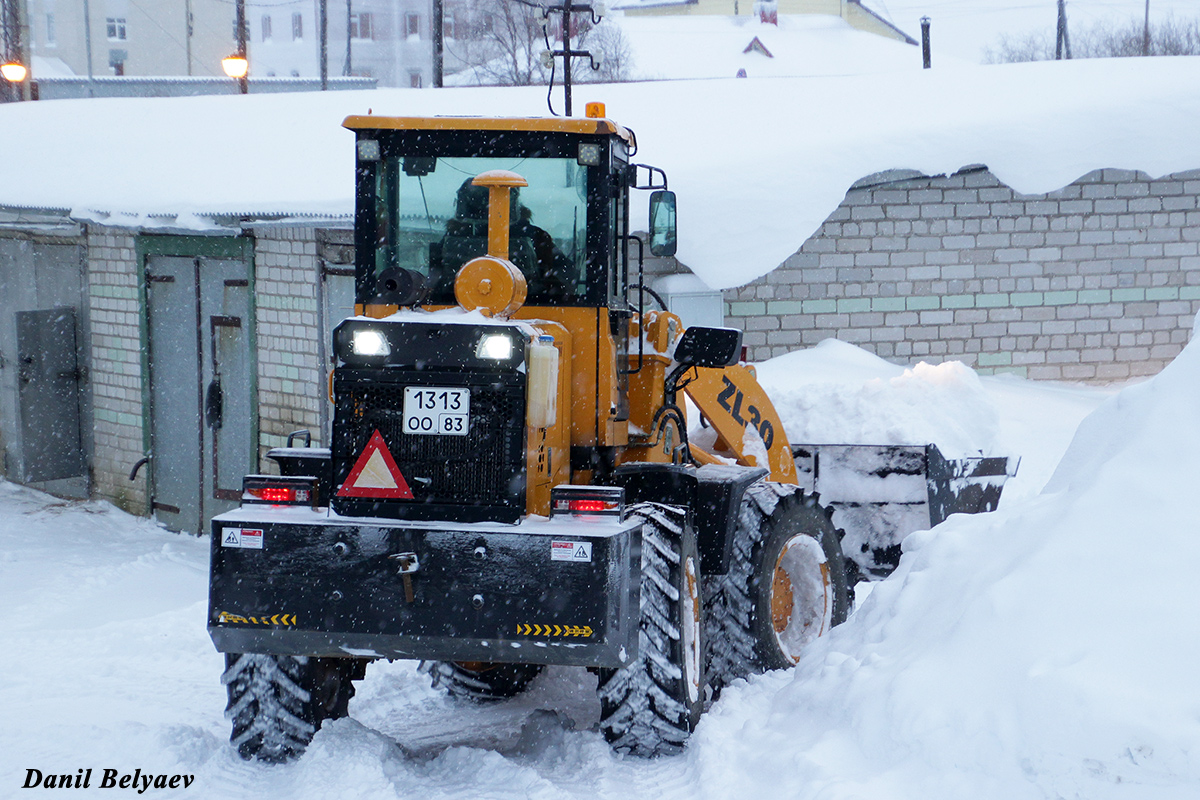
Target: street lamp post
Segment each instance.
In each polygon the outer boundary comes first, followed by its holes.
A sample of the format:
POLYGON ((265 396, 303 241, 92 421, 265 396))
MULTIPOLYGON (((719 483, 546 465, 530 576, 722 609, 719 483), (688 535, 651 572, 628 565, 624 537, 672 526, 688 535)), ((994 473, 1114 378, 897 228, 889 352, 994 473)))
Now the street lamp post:
POLYGON ((245 0, 237 0, 235 21, 237 49, 236 53, 227 57, 222 60, 222 68, 226 75, 238 81, 240 93, 244 94, 248 93, 248 62, 246 40, 245 0))

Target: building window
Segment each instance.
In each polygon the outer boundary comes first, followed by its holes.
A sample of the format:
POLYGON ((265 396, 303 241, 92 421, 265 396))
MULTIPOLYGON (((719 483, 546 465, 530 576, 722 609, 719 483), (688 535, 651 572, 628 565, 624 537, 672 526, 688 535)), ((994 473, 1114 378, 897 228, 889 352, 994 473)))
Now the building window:
POLYGON ((407 37, 419 37, 420 31, 420 18, 418 14, 406 14, 406 30, 405 32, 407 37))
POLYGON ((368 11, 350 15, 350 34, 352 39, 368 40, 373 38, 372 16, 368 11))
POLYGON ((270 15, 263 15, 261 19, 261 29, 262 41, 270 41, 272 38, 272 20, 270 15))
POLYGON ((301 40, 303 37, 303 15, 300 13, 292 13, 292 36, 293 40, 301 40))
POLYGON ((46 13, 46 43, 48 46, 52 46, 56 45, 56 31, 54 14, 50 13, 46 13))
POLYGON ((422 74, 419 72, 410 72, 410 88, 422 88, 422 74))
POLYGON ((106 29, 107 39, 111 41, 123 41, 127 39, 126 22, 125 18, 108 17, 106 20, 106 29))
POLYGON ((109 50, 109 55, 108 64, 114 76, 124 76, 125 72, 125 62, 127 59, 127 50, 109 50))
POLYGON ((447 16, 443 18, 443 39, 455 39, 455 19, 451 16, 447 16))

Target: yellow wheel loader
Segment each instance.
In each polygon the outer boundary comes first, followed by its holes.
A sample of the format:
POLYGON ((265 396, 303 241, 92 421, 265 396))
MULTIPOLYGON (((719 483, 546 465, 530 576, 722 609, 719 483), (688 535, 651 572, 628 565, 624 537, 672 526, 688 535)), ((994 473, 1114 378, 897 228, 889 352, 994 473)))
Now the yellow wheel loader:
POLYGON ((893 513, 882 531, 871 528, 880 508, 925 514, 922 528, 953 510, 964 485, 981 486, 977 507, 995 506, 998 480, 971 478, 989 465, 939 461, 946 496, 936 504, 927 448, 916 455, 885 448, 873 461, 894 473, 899 469, 930 485, 925 495, 830 506, 817 498, 823 474, 848 460, 808 446, 798 464, 776 412, 748 366, 740 363, 741 332, 722 328, 683 328, 677 316, 645 304, 642 247, 629 218, 630 192, 651 190, 648 247, 656 255, 674 254, 675 200, 661 171, 634 163, 636 137, 592 106, 587 118, 419 118, 352 116, 343 124, 356 134, 356 314, 334 330, 332 446, 274 450, 282 475, 247 475, 241 508, 213 519, 208 631, 225 660, 233 743, 244 757, 278 761, 300 754, 324 720, 346 715, 354 682, 374 659, 420 659, 437 685, 466 700, 486 702, 520 693, 546 665, 577 665, 597 672, 603 734, 618 752, 647 756, 678 752, 719 688, 740 676, 795 664, 813 640, 847 618, 850 580, 884 574, 902 533, 893 513), (710 453, 689 441, 685 393, 719 437, 710 453), (852 559, 846 560, 834 510, 861 525, 852 559))

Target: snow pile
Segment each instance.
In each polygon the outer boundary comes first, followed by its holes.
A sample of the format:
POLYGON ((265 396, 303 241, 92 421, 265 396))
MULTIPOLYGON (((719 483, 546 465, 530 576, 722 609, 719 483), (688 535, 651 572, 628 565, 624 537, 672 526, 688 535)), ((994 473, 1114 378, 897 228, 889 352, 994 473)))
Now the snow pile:
POLYGON ((794 444, 877 444, 922 445, 934 442, 947 458, 996 453, 1000 414, 974 371, 957 360, 934 365, 923 362, 906 369, 887 362, 853 345, 830 339, 811 349, 792 352, 757 365, 759 378, 780 415, 789 441, 794 444))
POLYGON ((1084 421, 1042 498, 990 517, 955 517, 932 531, 909 536, 899 571, 876 588, 864 605, 791 675, 776 674, 737 689, 701 730, 699 753, 721 752, 720 764, 701 763, 713 797, 732 792, 747 775, 773 774, 777 796, 835 798, 860 796, 1014 798, 1195 797, 1200 779, 1200 695, 1196 692, 1195 665, 1200 658, 1200 627, 1192 585, 1179 572, 1200 561, 1193 501, 1196 455, 1200 450, 1200 344, 1193 343, 1156 379, 1124 390, 1084 421))

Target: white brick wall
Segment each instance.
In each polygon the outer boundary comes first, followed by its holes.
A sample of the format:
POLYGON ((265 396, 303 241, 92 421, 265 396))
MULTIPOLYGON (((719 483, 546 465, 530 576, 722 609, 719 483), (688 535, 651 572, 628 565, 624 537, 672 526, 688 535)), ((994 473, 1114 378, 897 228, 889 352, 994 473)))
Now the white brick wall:
POLYGON ((261 469, 275 471, 275 463, 264 456, 270 448, 284 445, 289 432, 306 428, 313 433, 313 446, 321 445, 320 403, 326 402, 327 376, 319 361, 318 350, 320 336, 318 306, 319 269, 315 229, 303 227, 260 228, 256 233, 255 256, 260 427, 259 438, 261 469))
POLYGON ((1036 378, 1104 381, 1158 372, 1187 342, 1200 301, 1200 171, 1153 180, 1141 173, 1118 170, 1095 171, 1057 192, 1022 197, 982 168, 949 176, 908 178, 858 186, 799 251, 766 277, 727 292, 727 324, 742 326, 752 359, 763 359, 831 337, 853 342, 899 363, 959 359, 983 371, 1012 371, 1036 378))
POLYGON ((94 493, 134 513, 146 513, 145 471, 133 483, 128 480, 129 469, 143 454, 143 382, 141 358, 140 308, 134 237, 129 231, 89 225, 87 240, 88 254, 88 300, 91 325, 91 357, 89 365, 94 419, 94 450, 93 463, 94 493))

